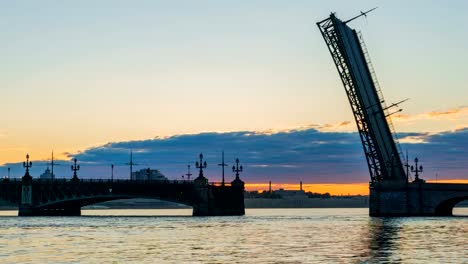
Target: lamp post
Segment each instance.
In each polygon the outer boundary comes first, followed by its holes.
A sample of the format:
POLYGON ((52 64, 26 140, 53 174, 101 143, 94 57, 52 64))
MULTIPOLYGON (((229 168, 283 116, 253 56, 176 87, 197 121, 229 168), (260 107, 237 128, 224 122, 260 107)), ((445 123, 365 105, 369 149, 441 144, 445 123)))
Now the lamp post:
POLYGON ((25 177, 26 175, 29 176, 29 168, 32 167, 32 162, 29 161, 29 154, 27 154, 26 156, 26 160, 27 161, 23 162, 23 167, 26 168, 25 177))
POLYGON ((236 172, 236 180, 239 180, 239 172, 242 172, 243 170, 242 164, 240 167, 239 164, 239 160, 237 157, 236 161, 236 165, 232 167, 233 172, 236 172))
POLYGON ((10 177, 10 168, 8 166, 8 180, 10 177))
POLYGON ((77 165, 77 159, 75 158, 72 160, 74 161, 74 165, 71 165, 71 170, 74 172, 72 180, 76 181, 79 180, 77 176, 77 171, 80 170, 80 165, 77 165))
POLYGON ((423 167, 421 164, 418 168, 418 162, 419 162, 418 158, 415 158, 414 160, 415 164, 415 167, 411 166, 411 172, 414 172, 415 174, 415 180, 413 181, 417 182, 415 181, 420 181, 419 177, 419 173, 422 173, 423 171, 423 167))
POLYGON ((114 167, 114 164, 111 164, 111 182, 113 182, 114 167))
POLYGON ((206 160, 204 163, 203 160, 203 155, 204 154, 200 153, 199 158, 200 158, 200 162, 196 162, 196 168, 200 169, 199 170, 199 177, 204 177, 203 174, 203 169, 207 167, 207 165, 206 160))

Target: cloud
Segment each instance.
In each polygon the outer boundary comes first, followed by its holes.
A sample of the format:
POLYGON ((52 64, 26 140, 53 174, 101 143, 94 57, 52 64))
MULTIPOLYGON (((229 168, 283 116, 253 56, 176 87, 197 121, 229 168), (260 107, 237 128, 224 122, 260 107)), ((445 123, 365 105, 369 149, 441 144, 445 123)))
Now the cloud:
POLYGON ((420 120, 452 120, 450 121, 456 120, 463 116, 468 116, 468 107, 459 107, 455 108, 441 111, 432 111, 418 114, 414 115, 398 114, 392 115, 392 120, 396 122, 406 122, 420 120))
MULTIPOLYGON (((75 153, 69 153, 68 160, 57 161, 58 165, 54 170, 59 177, 71 177, 72 173, 70 167, 72 158, 77 158, 81 166, 79 176, 83 178, 110 178, 110 165, 115 164, 114 177, 119 178, 129 178, 129 154, 132 149, 135 164, 134 171, 149 167, 159 169, 171 179, 181 178, 182 174, 187 173, 187 164, 191 165, 192 173, 197 174, 194 165, 200 152, 209 165, 204 174, 212 181, 221 181, 221 169, 217 164, 221 163, 221 153, 224 149, 226 162, 232 166, 235 159, 239 158, 245 170, 240 177, 251 183, 265 183, 270 180, 275 183, 296 183, 301 180, 305 183, 361 183, 369 181, 368 171, 358 133, 332 132, 323 132, 315 128, 303 128, 299 129, 268 133, 251 131, 227 132, 223 133, 211 132, 123 142, 112 142, 75 153)), ((424 166, 423 178, 432 179, 437 174, 439 179, 468 178, 468 128, 434 134, 426 133, 398 133, 403 151, 408 150, 411 161, 416 155, 424 166)), ((32 175, 37 177, 47 167, 47 161, 33 161, 32 175)), ((4 165, 14 167, 15 175, 20 176, 24 171, 20 163, 4 165)), ((226 172, 226 178, 231 181, 234 176, 229 166, 226 172)))
POLYGON ((398 142, 399 142, 403 144, 416 144, 427 143, 427 141, 431 134, 429 133, 397 133, 398 138, 398 142))
MULTIPOLYGON (((217 165, 221 160, 221 151, 225 151, 226 163, 232 165, 237 157, 244 167, 244 176, 247 181, 264 182, 270 180, 277 182, 298 182, 301 178, 305 181, 322 182, 336 182, 341 180, 350 181, 367 181, 366 169, 358 135, 354 133, 324 133, 312 128, 272 133, 261 133, 254 131, 247 131, 220 133, 211 132, 189 135, 177 135, 169 137, 135 141, 121 142, 113 142, 79 152, 69 156, 78 159, 82 170, 78 173, 84 177, 110 177, 110 164, 116 164, 115 176, 122 178, 128 178, 129 172, 128 164, 130 150, 133 151, 134 162, 140 165, 135 166, 136 170, 148 167, 157 168, 171 178, 180 178, 182 174, 186 173, 187 165, 191 164, 192 172, 194 172, 194 164, 198 157, 199 153, 203 153, 205 160, 209 163, 205 173, 211 180, 220 181, 221 168, 217 165), (357 177, 348 176, 357 172, 361 175, 357 177)), ((62 164, 54 169, 58 175, 71 176, 70 161, 57 161, 62 164)), ((45 168, 45 162, 34 162, 32 171, 37 177, 45 168)), ((228 178, 232 179, 234 173, 227 171, 228 178)))

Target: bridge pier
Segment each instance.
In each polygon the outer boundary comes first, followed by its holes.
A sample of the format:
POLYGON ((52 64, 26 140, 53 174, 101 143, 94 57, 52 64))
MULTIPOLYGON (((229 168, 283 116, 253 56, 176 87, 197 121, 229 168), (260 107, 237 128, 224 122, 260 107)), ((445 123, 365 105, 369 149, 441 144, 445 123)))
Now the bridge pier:
POLYGON ((203 185, 195 187, 199 198, 199 201, 193 204, 193 216, 228 216, 243 215, 245 214, 244 199, 243 194, 244 190, 244 186, 224 186, 203 185))
POLYGON ((370 188, 369 211, 369 216, 451 216, 453 208, 457 203, 468 199, 468 186, 464 184, 428 183, 422 181, 407 183, 403 181, 382 181, 380 182, 370 182, 370 188))

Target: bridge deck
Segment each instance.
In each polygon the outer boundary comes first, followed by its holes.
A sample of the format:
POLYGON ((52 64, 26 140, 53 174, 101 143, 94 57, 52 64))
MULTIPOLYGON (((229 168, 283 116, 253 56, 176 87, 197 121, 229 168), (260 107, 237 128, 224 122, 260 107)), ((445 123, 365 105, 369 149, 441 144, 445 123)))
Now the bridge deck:
POLYGON ((28 181, 16 179, 0 181, 0 199, 19 205, 21 215, 79 215, 81 207, 88 205, 111 200, 135 198, 151 198, 169 201, 188 205, 193 207, 194 215, 244 215, 243 189, 243 184, 235 186, 229 183, 223 186, 219 183, 201 184, 195 181, 161 180, 132 180, 88 179, 78 180, 56 179, 51 180, 35 179, 28 181))

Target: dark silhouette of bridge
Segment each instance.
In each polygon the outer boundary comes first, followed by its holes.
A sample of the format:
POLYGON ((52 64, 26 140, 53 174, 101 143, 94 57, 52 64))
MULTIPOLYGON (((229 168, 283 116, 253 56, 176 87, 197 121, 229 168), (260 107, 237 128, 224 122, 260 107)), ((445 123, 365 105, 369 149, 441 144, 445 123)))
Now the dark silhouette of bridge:
POLYGON ((102 202, 121 199, 140 198, 149 198, 175 202, 193 207, 193 216, 245 215, 244 202, 244 183, 240 179, 238 170, 235 179, 232 183, 219 184, 209 183, 203 174, 203 170, 206 166, 206 162, 202 164, 202 157, 200 153, 200 162, 196 164, 199 169, 199 176, 192 181, 185 180, 181 181, 173 180, 121 180, 79 179, 77 175, 78 165, 71 166, 75 176, 71 179, 33 179, 29 173, 29 168, 32 164, 28 159, 24 164, 26 171, 24 176, 20 179, 5 179, 0 182, 0 199, 19 205, 19 216, 65 215, 70 216, 76 216, 81 214, 81 207, 102 202))
POLYGON ((393 113, 400 112, 401 109, 389 112, 400 103, 395 103, 387 106, 381 91, 368 53, 364 42, 360 34, 348 26, 348 23, 359 17, 367 14, 376 8, 343 22, 332 13, 329 18, 317 23, 337 69, 346 92, 357 126, 370 174, 370 195, 369 214, 375 216, 452 215, 452 209, 458 203, 468 198, 468 184, 457 184, 427 183, 418 177, 423 167, 417 165, 419 160, 415 159, 415 166, 411 171, 415 173, 415 180, 409 183, 409 164, 403 165, 401 158, 402 154, 397 142, 390 117, 393 113))

